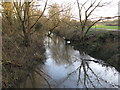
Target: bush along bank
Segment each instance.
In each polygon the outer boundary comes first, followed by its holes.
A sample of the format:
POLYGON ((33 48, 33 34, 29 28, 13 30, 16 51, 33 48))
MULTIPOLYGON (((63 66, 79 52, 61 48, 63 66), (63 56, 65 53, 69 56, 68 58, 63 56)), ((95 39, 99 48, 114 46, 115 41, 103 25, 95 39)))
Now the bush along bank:
POLYGON ((3 60, 2 61, 2 87, 5 88, 14 88, 18 86, 19 86, 19 85, 29 74, 30 73, 31 73, 36 66, 44 62, 43 60, 45 59, 44 53, 45 51, 44 46, 42 41, 44 40, 41 37, 35 37, 31 39, 33 39, 31 45, 32 46, 26 47, 21 43, 21 37, 17 36, 13 36, 9 37, 5 36, 5 38, 3 35, 3 37, 2 44, 3 42, 2 56, 3 60), (41 38, 42 39, 35 39, 37 38, 41 38))
POLYGON ((103 33, 102 31, 102 33, 96 32, 98 34, 93 34, 92 36, 88 36, 90 37, 82 43, 76 42, 70 43, 74 46, 75 46, 76 49, 81 51, 81 50, 93 57, 97 59, 103 60, 110 65, 115 67, 118 71, 120 71, 120 67, 119 66, 120 62, 119 57, 120 59, 120 53, 119 48, 120 48, 119 46, 120 42, 117 41, 120 39, 120 36, 118 36, 118 32, 107 32, 103 33))

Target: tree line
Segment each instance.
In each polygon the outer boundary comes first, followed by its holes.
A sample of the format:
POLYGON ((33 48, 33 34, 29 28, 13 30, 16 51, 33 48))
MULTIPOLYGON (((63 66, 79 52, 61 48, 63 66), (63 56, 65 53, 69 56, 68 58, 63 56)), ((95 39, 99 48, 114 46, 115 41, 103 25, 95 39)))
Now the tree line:
MULTIPOLYGON (((110 3, 101 3, 101 0, 98 3, 97 0, 91 1, 91 4, 88 5, 88 4, 90 0, 88 0, 81 4, 79 0, 76 0, 76 4, 78 12, 78 18, 74 17, 74 16, 72 13, 72 9, 71 5, 61 6, 55 3, 51 5, 48 5, 48 0, 45 1, 44 4, 43 9, 38 8, 42 5, 37 5, 35 1, 31 1, 27 2, 19 0, 20 1, 13 2, 15 1, 7 2, 3 2, 1 3, 2 7, 2 12, 1 10, 2 15, 3 35, 10 35, 8 36, 15 35, 19 35, 23 39, 22 41, 26 47, 30 46, 32 36, 31 38, 31 34, 32 35, 35 33, 42 33, 39 31, 49 32, 48 36, 49 35, 54 32, 58 33, 59 32, 63 32, 61 33, 66 34, 65 32, 66 30, 68 34, 70 32, 73 30, 72 36, 76 35, 76 33, 79 34, 79 37, 78 37, 80 41, 84 41, 84 39, 91 28, 93 26, 98 22, 102 20, 108 19, 112 19, 117 17, 119 16, 109 17, 101 17, 91 18, 91 16, 95 11, 97 8, 101 8, 109 4, 110 3), (48 10, 48 14, 46 15, 45 16, 45 11, 48 10), (87 8, 86 6, 87 4, 87 8), (92 20, 93 19, 95 20, 92 20)), ((69 34, 68 37, 70 36, 69 34)))

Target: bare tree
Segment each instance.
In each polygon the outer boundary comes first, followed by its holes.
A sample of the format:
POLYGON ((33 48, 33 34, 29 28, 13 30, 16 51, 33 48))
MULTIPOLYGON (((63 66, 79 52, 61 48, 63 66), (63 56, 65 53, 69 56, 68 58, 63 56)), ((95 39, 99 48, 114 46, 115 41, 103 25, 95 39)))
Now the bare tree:
POLYGON ((31 24, 30 25, 30 20, 31 14, 30 13, 31 11, 30 10, 33 5, 32 4, 33 1, 29 2, 22 2, 24 3, 18 2, 20 3, 16 2, 13 2, 16 13, 22 27, 23 36, 24 38, 24 42, 25 46, 29 46, 30 44, 30 40, 31 42, 30 38, 31 32, 35 32, 33 30, 35 29, 33 29, 39 20, 40 20, 44 13, 46 9, 48 0, 46 0, 43 11, 42 12, 40 15, 38 15, 37 19, 35 20, 36 21, 31 24))
POLYGON ((80 27, 78 28, 80 32, 80 40, 84 40, 87 34, 91 28, 93 26, 98 22, 102 20, 111 19, 118 17, 119 16, 107 17, 101 17, 91 18, 92 14, 94 13, 97 8, 101 8, 105 6, 110 4, 110 2, 106 2, 102 3, 102 0, 97 1, 97 0, 92 1, 94 0, 87 0, 82 4, 78 1, 80 0, 76 0, 77 2, 77 6, 79 13, 79 21, 80 27))

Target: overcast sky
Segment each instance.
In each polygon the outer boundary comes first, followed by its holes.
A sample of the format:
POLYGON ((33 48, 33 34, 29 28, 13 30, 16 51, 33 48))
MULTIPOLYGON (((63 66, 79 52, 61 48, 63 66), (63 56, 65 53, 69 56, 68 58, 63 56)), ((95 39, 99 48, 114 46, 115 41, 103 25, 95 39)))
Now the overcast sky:
MULTIPOLYGON (((99 16, 106 17, 118 15, 118 11, 119 11, 118 8, 119 7, 119 10, 120 8, 120 7, 119 5, 118 7, 118 2, 119 4, 120 0, 102 0, 102 4, 104 2, 110 2, 112 3, 104 7, 100 8, 99 8, 93 13, 93 17, 101 17, 99 16)), ((56 3, 60 5, 64 4, 64 5, 69 3, 70 5, 71 3, 72 10, 72 14, 77 17, 78 17, 78 11, 77 7, 76 0, 47 0, 50 2, 47 4, 51 5, 50 4, 56 3)), ((79 0, 80 3, 83 3, 87 0, 79 0)), ((44 0, 35 0, 39 2, 42 1, 46 1, 44 0)), ((89 6, 90 3, 86 4, 89 6)), ((96 0, 97 2, 101 0, 96 0)), ((91 1, 95 1, 93 0, 88 0, 91 1)), ((6 0, 8 1, 10 0, 6 0)), ((46 13, 47 15, 47 12, 46 13)), ((119 13, 120 15, 120 12, 119 13)))
MULTIPOLYGON (((120 1, 120 0, 102 0, 102 3, 106 2, 110 2, 112 3, 104 7, 98 9, 94 12, 94 16, 99 16, 97 17, 101 16, 105 17, 118 15, 118 4, 120 1)), ((78 16, 78 11, 76 3, 76 0, 49 0, 49 4, 56 3, 62 5, 60 4, 64 4, 71 3, 71 5, 73 9, 72 11, 74 15, 78 16)), ((87 0, 79 0, 81 4, 82 3, 83 3, 87 0)), ((100 0, 95 0, 98 1, 100 0)), ((88 0, 90 1, 92 0, 88 0)), ((90 4, 89 2, 88 4, 90 4)))

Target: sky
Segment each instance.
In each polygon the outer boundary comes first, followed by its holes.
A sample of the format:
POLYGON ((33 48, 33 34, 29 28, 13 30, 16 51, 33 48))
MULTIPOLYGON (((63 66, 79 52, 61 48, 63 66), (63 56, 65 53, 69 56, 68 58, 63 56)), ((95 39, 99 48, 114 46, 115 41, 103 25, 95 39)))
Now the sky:
MULTIPOLYGON (((109 17, 118 15, 118 4, 120 1, 120 0, 102 0, 102 3, 107 2, 112 2, 110 4, 101 8, 96 9, 92 16, 93 17, 102 17, 100 16, 105 17, 109 17)), ((70 3, 72 8, 73 8, 72 11, 73 14, 77 17, 78 17, 78 11, 77 7, 76 0, 49 0, 49 4, 56 3, 62 5, 60 4, 65 4, 70 3)), ((87 0, 79 0, 80 3, 83 3, 87 0)), ((87 5, 88 7, 90 4, 90 2, 88 2, 87 5)), ((97 2, 101 0, 96 0, 97 2)), ((88 0, 90 1, 92 1, 90 0, 88 0)), ((93 1, 95 0, 92 0, 93 1)))
MULTIPOLYGON (((120 16, 120 12, 117 11, 119 11, 118 8, 118 6, 120 10, 120 5, 119 1, 120 3, 120 0, 102 0, 102 3, 107 2, 112 2, 110 4, 104 7, 96 9, 91 18, 94 17, 102 17, 100 16, 104 17, 108 17, 117 16, 118 14, 118 12, 120 16), (118 2, 119 3, 119 7, 118 4, 118 2)), ((71 5, 72 9, 72 13, 75 17, 79 18, 78 13, 77 5, 76 0, 48 0, 48 5, 52 5, 54 3, 58 3, 56 4, 63 5, 61 4, 66 5, 69 3, 71 5)), ((44 5, 45 0, 35 0, 41 3, 41 1, 43 1, 43 5, 42 3, 43 7, 44 5)), ((85 3, 83 2, 88 1, 86 0, 79 0, 80 3, 85 3)), ((90 5, 90 2, 88 2, 86 5, 86 7, 90 5)), ((49 11, 46 10, 46 14, 49 14, 47 12, 49 11)), ((93 0, 88 0, 89 1, 95 1, 93 0)), ((101 0, 96 0, 97 2, 101 0)))

